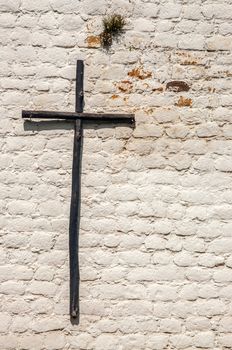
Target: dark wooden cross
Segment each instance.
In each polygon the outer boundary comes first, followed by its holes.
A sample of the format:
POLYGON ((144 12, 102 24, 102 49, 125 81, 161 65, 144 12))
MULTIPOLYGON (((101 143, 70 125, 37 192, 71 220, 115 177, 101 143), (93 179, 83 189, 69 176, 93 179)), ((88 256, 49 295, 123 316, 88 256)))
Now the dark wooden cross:
POLYGON ((81 155, 83 132, 83 123, 87 122, 118 123, 124 123, 134 125, 134 114, 90 113, 83 113, 84 105, 84 92, 83 88, 84 70, 84 64, 82 60, 77 60, 76 79, 76 99, 75 112, 37 111, 22 111, 22 118, 57 119, 70 120, 74 120, 74 138, 73 155, 72 178, 72 183, 70 213, 69 236, 69 248, 70 282, 70 314, 71 318, 79 318, 79 254, 78 250, 79 242, 80 206, 80 189, 81 167, 81 155))

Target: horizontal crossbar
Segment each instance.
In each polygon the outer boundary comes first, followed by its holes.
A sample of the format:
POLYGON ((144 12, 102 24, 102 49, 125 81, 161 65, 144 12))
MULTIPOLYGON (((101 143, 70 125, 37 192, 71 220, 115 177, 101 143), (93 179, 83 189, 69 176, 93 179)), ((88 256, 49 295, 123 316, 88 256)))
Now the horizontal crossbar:
POLYGON ((80 119, 84 121, 93 121, 91 122, 98 121, 106 122, 121 123, 126 123, 133 124, 135 121, 134 114, 128 114, 98 113, 85 113, 67 112, 45 111, 28 111, 23 110, 22 113, 22 118, 23 118, 52 119, 73 120, 80 119))

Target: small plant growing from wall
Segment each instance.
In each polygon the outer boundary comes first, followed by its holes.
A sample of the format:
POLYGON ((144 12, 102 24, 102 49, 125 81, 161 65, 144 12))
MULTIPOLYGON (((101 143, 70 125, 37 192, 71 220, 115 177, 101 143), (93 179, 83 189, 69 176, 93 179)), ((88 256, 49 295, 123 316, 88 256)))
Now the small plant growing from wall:
POLYGON ((103 19, 103 31, 100 35, 101 44, 104 48, 108 48, 112 45, 113 39, 123 33, 123 29, 126 23, 126 22, 123 16, 118 14, 113 14, 109 16, 108 16, 103 19))

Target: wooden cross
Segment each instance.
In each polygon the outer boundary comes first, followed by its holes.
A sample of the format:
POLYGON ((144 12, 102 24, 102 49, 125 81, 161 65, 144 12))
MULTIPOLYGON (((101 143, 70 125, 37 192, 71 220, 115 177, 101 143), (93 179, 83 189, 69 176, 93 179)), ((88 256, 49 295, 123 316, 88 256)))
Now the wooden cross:
POLYGON ((84 105, 84 92, 83 88, 84 70, 84 64, 82 60, 77 60, 76 79, 76 91, 75 112, 37 111, 22 111, 22 118, 57 119, 70 120, 74 120, 74 138, 73 155, 72 178, 72 183, 70 213, 69 236, 69 255, 70 277, 70 314, 71 318, 79 318, 79 251, 78 253, 79 237, 80 211, 80 188, 81 166, 81 153, 83 133, 83 123, 88 122, 100 122, 107 123, 111 122, 116 123, 124 123, 134 125, 135 120, 133 114, 115 114, 109 113, 105 114, 101 113, 83 113, 84 105))

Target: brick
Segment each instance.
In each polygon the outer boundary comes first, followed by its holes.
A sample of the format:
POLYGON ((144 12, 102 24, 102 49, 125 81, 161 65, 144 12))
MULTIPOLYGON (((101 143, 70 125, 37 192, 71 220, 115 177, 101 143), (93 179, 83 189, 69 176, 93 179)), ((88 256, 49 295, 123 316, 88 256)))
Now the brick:
POLYGON ((37 232, 33 234, 30 241, 31 248, 33 252, 42 250, 43 251, 50 251, 53 245, 53 238, 51 234, 48 234, 40 232, 37 232))
MULTIPOLYGON (((30 350, 31 346, 31 335, 25 334, 23 334, 19 339, 19 337, 17 338, 19 346, 24 349, 29 350, 30 350)), ((40 350, 43 346, 43 336, 35 334, 33 336, 33 346, 35 350, 40 350)))
POLYGON ((190 130, 186 127, 182 125, 174 125, 176 126, 172 126, 168 129, 166 129, 166 131, 169 137, 176 139, 177 138, 183 139, 188 135, 189 131, 190 130))
POLYGON ((217 282, 228 282, 232 280, 232 274, 230 269, 226 268, 219 270, 214 273, 213 277, 216 283, 217 282))
POLYGON ((138 332, 139 328, 138 322, 132 317, 123 317, 120 322, 119 327, 118 327, 120 331, 124 334, 128 334, 138 332))
POLYGON ((148 292, 152 300, 171 301, 172 301, 176 300, 178 296, 176 287, 172 287, 159 285, 152 285, 154 286, 150 286, 148 292))
POLYGON ((29 325, 31 321, 31 317, 29 316, 14 316, 14 318, 10 328, 11 331, 17 333, 23 333, 27 331, 28 329, 28 325, 29 325))
POLYGON ((195 334, 194 341, 194 345, 195 345, 200 348, 211 348, 211 350, 214 346, 214 336, 213 332, 202 332, 196 335, 195 334))
POLYGON ((220 320, 219 327, 220 331, 224 333, 224 332, 227 333, 231 332, 232 327, 231 326, 231 317, 226 316, 228 317, 224 317, 220 320))
POLYGON ((205 44, 205 40, 203 35, 197 34, 192 38, 191 35, 181 35, 179 40, 178 43, 178 47, 179 49, 198 50, 204 50, 205 44))
POLYGON ((10 202, 8 207, 9 213, 14 214, 22 214, 26 213, 30 215, 31 214, 35 211, 35 204, 30 202, 19 200, 18 201, 14 201, 10 202))
MULTIPOLYGON (((156 34, 155 35, 155 45, 159 47, 159 46, 169 48, 177 48, 178 42, 178 36, 174 34, 164 33, 158 33, 156 34)), ((160 72, 161 76, 160 78, 162 82, 163 81, 167 80, 169 77, 165 71, 161 73, 160 72)), ((161 119, 165 120, 169 117, 164 117, 161 119)))
POLYGON ((170 337, 170 341, 173 346, 180 349, 186 349, 186 348, 191 346, 193 343, 192 337, 182 334, 178 335, 173 335, 170 337))
POLYGON ((232 7, 231 5, 215 3, 216 4, 205 5, 203 6, 202 11, 205 17, 207 18, 211 18, 213 17, 221 19, 231 19, 232 17, 231 15, 232 7))
POLYGON ((215 163, 215 168, 220 171, 227 172, 231 172, 232 170, 232 169, 231 165, 229 161, 229 157, 228 157, 224 156, 226 157, 221 157, 216 160, 215 163))
MULTIPOLYGON (((62 330, 64 327, 64 322, 61 320, 54 318, 53 318, 46 317, 42 319, 38 319, 36 322, 32 322, 29 327, 31 329, 37 333, 41 333, 51 331, 62 330)), ((52 335, 50 335, 47 337, 52 337, 52 335)))
POLYGON ((154 348, 158 350, 161 350, 166 348, 168 343, 168 336, 163 334, 160 334, 156 335, 152 335, 147 341, 147 346, 151 348, 154 348))
POLYGON ((11 295, 23 295, 25 290, 25 286, 22 282, 18 281, 8 281, 1 283, 0 290, 0 291, 2 294, 11 295))
POLYGON ((31 307, 31 308, 35 314, 44 314, 49 313, 49 314, 54 310, 54 306, 52 302, 48 299, 45 297, 41 297, 40 295, 39 299, 35 300, 34 301, 30 303, 31 307))
POLYGON ((73 0, 69 1, 68 3, 64 0, 51 0, 50 3, 50 5, 54 11, 56 11, 60 13, 79 13, 80 7, 80 5, 73 0))
POLYGON ((193 20, 197 20, 201 18, 201 7, 197 5, 188 4, 188 5, 184 7, 183 12, 183 17, 189 19, 193 20))
POLYGON ((39 263, 51 266, 61 267, 64 263, 67 258, 68 253, 67 251, 59 250, 50 250, 52 251, 44 252, 42 253, 44 254, 40 254, 38 261, 39 263))
POLYGON ((206 285, 200 288, 199 289, 199 296, 202 298, 208 299, 213 298, 217 298, 219 293, 218 294, 218 290, 215 286, 211 285, 206 285))
POLYGON ((55 284, 51 282, 43 281, 32 281, 28 287, 28 292, 29 292, 36 295, 51 296, 53 296, 55 293, 57 288, 55 284))
MULTIPOLYGON (((83 11, 88 15, 101 15, 105 14, 104 9, 107 5, 105 0, 101 0, 95 3, 94 3, 90 0, 85 0, 83 3, 83 11)), ((76 6, 77 8, 77 5, 76 6)), ((79 9, 79 6, 78 7, 79 9)))
POLYGON ((43 266, 39 267, 35 274, 35 276, 34 276, 36 280, 45 281, 52 281, 54 275, 54 271, 50 268, 47 266, 43 266))
POLYGON ((214 122, 209 122, 211 123, 202 124, 197 130, 197 136, 200 137, 212 137, 218 134, 219 128, 218 130, 218 125, 214 122))
POLYGON ((173 3, 168 3, 164 5, 163 5, 160 10, 159 15, 160 18, 165 18, 167 19, 176 18, 180 16, 181 9, 181 5, 177 4, 174 5, 173 3))
POLYGON ((232 247, 232 239, 228 238, 223 238, 219 239, 215 239, 212 243, 210 243, 208 250, 211 253, 221 254, 225 253, 229 253, 231 251, 230 247, 232 247))
MULTIPOLYGON (((9 305, 7 304, 4 310, 5 311, 7 311, 16 315, 17 314, 21 315, 24 314, 28 313, 30 310, 30 303, 23 300, 23 297, 17 297, 17 300, 10 303, 9 305)), ((21 323, 20 321, 20 325, 21 327, 21 323)))
POLYGON ((186 322, 186 326, 187 330, 195 331, 199 332, 200 331, 207 331, 211 329, 211 325, 210 320, 206 317, 195 316, 191 316, 187 318, 186 322))
POLYGON ((160 325, 160 331, 166 333, 179 333, 181 330, 181 321, 178 321, 180 320, 169 318, 171 319, 167 319, 161 320, 160 325))
POLYGON ((9 314, 5 313, 0 313, 0 333, 4 333, 8 331, 11 321, 11 318, 9 314))
POLYGON ((9 349, 13 350, 14 349, 18 346, 18 336, 16 335, 9 334, 7 335, 0 335, 0 345, 2 348, 9 349))
POLYGON ((190 284, 192 285, 187 285, 183 286, 183 287, 180 292, 180 297, 185 300, 193 301, 197 299, 198 297, 198 288, 197 284, 190 284))
POLYGON ((186 272, 186 276, 189 280, 194 281, 199 281, 197 282, 204 281, 208 281, 210 279, 211 275, 211 273, 205 269, 201 268, 193 267, 186 272))
POLYGON ((136 30, 137 31, 146 32, 150 32, 154 31, 155 27, 152 21, 148 20, 144 18, 140 18, 134 21, 134 27, 136 30))
POLYGON ((216 256, 213 254, 203 254, 199 259, 198 261, 199 265, 207 267, 213 267, 223 265, 224 261, 224 258, 220 256, 216 256))
POLYGON ((174 259, 174 263, 178 266, 186 267, 189 266, 193 266, 195 263, 194 257, 192 257, 192 255, 188 253, 184 252, 183 253, 177 254, 176 255, 174 259))
POLYGON ((230 37, 220 36, 222 35, 217 35, 207 40, 206 45, 208 50, 212 50, 213 51, 215 50, 230 51, 232 47, 232 41, 230 37))
POLYGON ((116 307, 113 311, 112 314, 117 317, 128 316, 147 316, 152 314, 153 310, 152 303, 147 301, 136 301, 130 300, 132 301, 118 303, 116 307))
POLYGON ((150 125, 142 124, 136 128, 136 129, 133 134, 135 138, 136 137, 142 138, 145 137, 160 137, 162 134, 162 128, 158 127, 160 126, 152 125, 152 126, 150 125))
POLYGON ((151 2, 147 2, 149 3, 144 4, 144 6, 142 6, 141 10, 141 14, 146 17, 150 17, 153 18, 157 17, 158 11, 159 10, 158 6, 153 6, 155 5, 151 2))
POLYGON ((219 340, 219 344, 222 344, 220 345, 227 347, 225 348, 230 348, 232 345, 232 335, 230 334, 227 334, 220 336, 219 340))
POLYGON ((2 0, 0 2, 0 11, 5 12, 17 12, 19 9, 20 5, 20 1, 18 0, 10 0, 6 1, 2 0))
POLYGON ((102 334, 98 336, 95 342, 95 348, 96 350, 100 350, 104 347, 105 349, 109 350, 113 349, 113 347, 117 346, 118 342, 117 340, 115 343, 115 337, 112 335, 102 334))
POLYGON ((128 252, 130 251, 126 252, 119 253, 119 262, 121 262, 123 264, 131 264, 135 265, 144 266, 150 262, 150 257, 148 254, 140 252, 134 251, 128 252))
POLYGON ((63 208, 62 207, 62 203, 58 202, 59 201, 54 201, 50 200, 40 204, 39 209, 41 215, 48 216, 59 216, 62 212, 63 208))
POLYGON ((172 314, 173 316, 181 319, 185 319, 189 316, 194 314, 195 310, 193 302, 187 301, 176 301, 172 308, 172 314))
POLYGON ((66 343, 64 334, 60 334, 57 332, 53 332, 50 334, 45 335, 44 340, 44 344, 46 344, 46 348, 50 350, 61 349, 63 349, 66 343))
POLYGON ((49 11, 51 8, 48 0, 42 0, 38 2, 34 0, 31 1, 27 0, 23 0, 21 6, 23 10, 30 11, 49 11))
POLYGON ((148 249, 156 250, 160 250, 165 249, 166 245, 166 240, 163 238, 155 236, 149 236, 145 241, 145 247, 148 249))
POLYGON ((68 338, 70 339, 70 343, 72 347, 76 347, 79 346, 80 348, 91 349, 92 345, 93 337, 89 334, 79 334, 75 336, 68 338))
POLYGON ((207 316, 207 317, 216 315, 220 315, 224 314, 226 307, 226 306, 222 301, 218 300, 207 300, 209 301, 205 301, 199 302, 197 304, 197 309, 200 316, 207 316))

